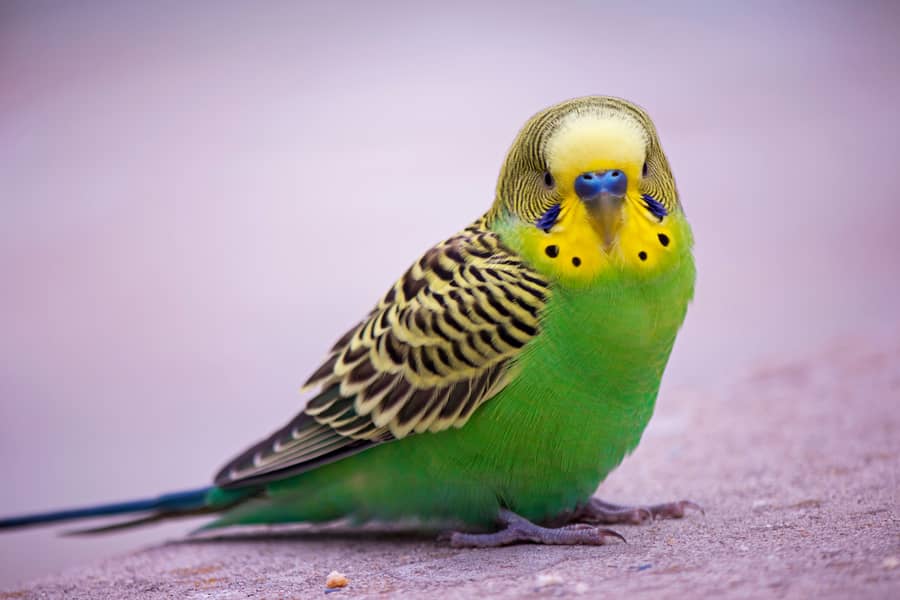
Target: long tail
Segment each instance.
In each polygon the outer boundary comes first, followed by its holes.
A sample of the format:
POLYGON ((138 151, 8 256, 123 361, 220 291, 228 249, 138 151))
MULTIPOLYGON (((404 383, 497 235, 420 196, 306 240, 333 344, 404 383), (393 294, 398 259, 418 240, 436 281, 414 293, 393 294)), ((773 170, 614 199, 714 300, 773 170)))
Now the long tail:
POLYGON ((144 516, 111 525, 72 532, 78 534, 99 533, 146 524, 164 519, 213 513, 226 509, 247 498, 247 492, 230 494, 212 486, 167 494, 152 498, 57 511, 32 514, 0 519, 0 531, 73 520, 129 514, 148 513, 144 516), (215 500, 210 500, 212 490, 220 492, 215 500))

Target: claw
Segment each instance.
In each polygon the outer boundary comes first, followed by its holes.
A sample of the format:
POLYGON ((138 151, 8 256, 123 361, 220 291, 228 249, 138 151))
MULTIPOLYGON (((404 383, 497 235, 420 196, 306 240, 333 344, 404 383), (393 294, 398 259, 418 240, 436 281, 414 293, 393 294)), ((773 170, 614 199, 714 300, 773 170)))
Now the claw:
POLYGON ((614 537, 618 539, 622 542, 627 544, 628 543, 625 537, 613 530, 609 529, 599 529, 597 533, 601 535, 601 537, 606 536, 614 537))
POLYGON ((573 513, 567 516, 563 514, 563 522, 573 522, 604 523, 608 524, 619 523, 640 524, 660 518, 682 518, 685 514, 685 509, 694 509, 705 514, 702 508, 697 504, 688 500, 645 506, 632 507, 609 503, 593 497, 589 502, 573 513))
POLYGON ((599 528, 585 523, 575 523, 557 528, 548 528, 539 526, 506 509, 500 511, 498 521, 506 527, 496 532, 479 534, 456 532, 449 533, 450 544, 455 547, 495 547, 522 542, 562 545, 605 545, 607 538, 615 538, 627 543, 624 537, 612 530, 599 528))
POLYGON ((688 508, 699 511, 705 518, 705 510, 698 504, 692 501, 684 500, 680 502, 683 506, 683 508, 688 508))
POLYGON ((624 523, 639 524, 657 519, 684 517, 686 509, 696 510, 705 515, 703 508, 693 501, 685 500, 646 506, 630 507, 608 503, 593 497, 589 502, 574 512, 564 513, 555 519, 548 521, 560 526, 550 527, 539 526, 508 510, 501 510, 498 516, 498 523, 505 527, 493 533, 442 532, 438 537, 438 541, 449 541, 453 547, 495 547, 522 542, 530 542, 544 544, 575 544, 604 545, 607 538, 615 538, 626 544, 626 539, 614 530, 595 527, 599 523, 624 523))
POLYGON ((705 516, 705 512, 701 506, 689 500, 684 500, 680 501, 656 505, 649 507, 653 518, 683 518, 685 514, 685 509, 689 508, 698 511, 705 516))

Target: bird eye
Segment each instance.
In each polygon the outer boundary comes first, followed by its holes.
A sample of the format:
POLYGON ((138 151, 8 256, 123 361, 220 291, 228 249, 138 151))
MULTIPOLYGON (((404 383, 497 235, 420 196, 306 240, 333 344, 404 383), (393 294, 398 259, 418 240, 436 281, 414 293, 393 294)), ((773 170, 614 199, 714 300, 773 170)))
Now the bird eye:
POLYGON ((551 189, 555 186, 555 181, 552 175, 549 171, 545 171, 543 175, 543 182, 546 188, 551 189))
POLYGON ((648 174, 648 164, 646 161, 643 165, 642 170, 642 177, 646 177, 648 174))

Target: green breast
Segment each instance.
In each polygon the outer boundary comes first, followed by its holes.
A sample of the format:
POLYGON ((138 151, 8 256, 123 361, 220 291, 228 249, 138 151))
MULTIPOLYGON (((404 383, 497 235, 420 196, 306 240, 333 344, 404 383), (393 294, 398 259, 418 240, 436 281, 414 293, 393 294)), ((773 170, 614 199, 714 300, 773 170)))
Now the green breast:
MULTIPOLYGON (((555 285, 547 306, 539 336, 526 347, 517 365, 518 376, 495 398, 486 404, 468 426, 491 431, 497 453, 518 457, 503 485, 510 506, 536 518, 558 512, 559 508, 583 501, 594 491, 599 482, 635 448, 651 416, 664 369, 693 294, 695 270, 689 243, 684 244, 685 250, 666 267, 650 276, 625 269, 610 269, 592 285, 573 287, 555 285)), ((682 219, 683 240, 690 242, 690 231, 682 219)))
POLYGON ((684 252, 654 274, 612 268, 591 285, 570 286, 554 284, 541 323, 540 334, 525 346, 508 385, 476 411, 465 426, 431 434, 413 435, 271 485, 268 504, 239 511, 220 522, 320 521, 352 515, 362 520, 372 518, 391 519, 414 515, 429 519, 457 518, 470 523, 491 524, 500 506, 505 506, 534 521, 546 520, 587 500, 604 477, 636 446, 650 417, 665 365, 693 292, 695 271, 689 249, 690 232, 683 223, 684 252))

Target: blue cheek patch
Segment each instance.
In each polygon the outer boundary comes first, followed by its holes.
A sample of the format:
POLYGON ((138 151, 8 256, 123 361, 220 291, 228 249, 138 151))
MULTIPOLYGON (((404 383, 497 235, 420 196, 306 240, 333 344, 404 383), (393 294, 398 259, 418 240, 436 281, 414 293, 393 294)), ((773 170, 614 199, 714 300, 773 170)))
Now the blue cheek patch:
POLYGON ((650 195, 648 194, 643 194, 642 198, 645 202, 647 209, 661 222, 664 217, 668 215, 668 211, 664 205, 650 195))
POLYGON ((536 227, 542 230, 546 233, 548 233, 558 219, 561 208, 560 204, 555 204, 549 208, 535 223, 536 227))

